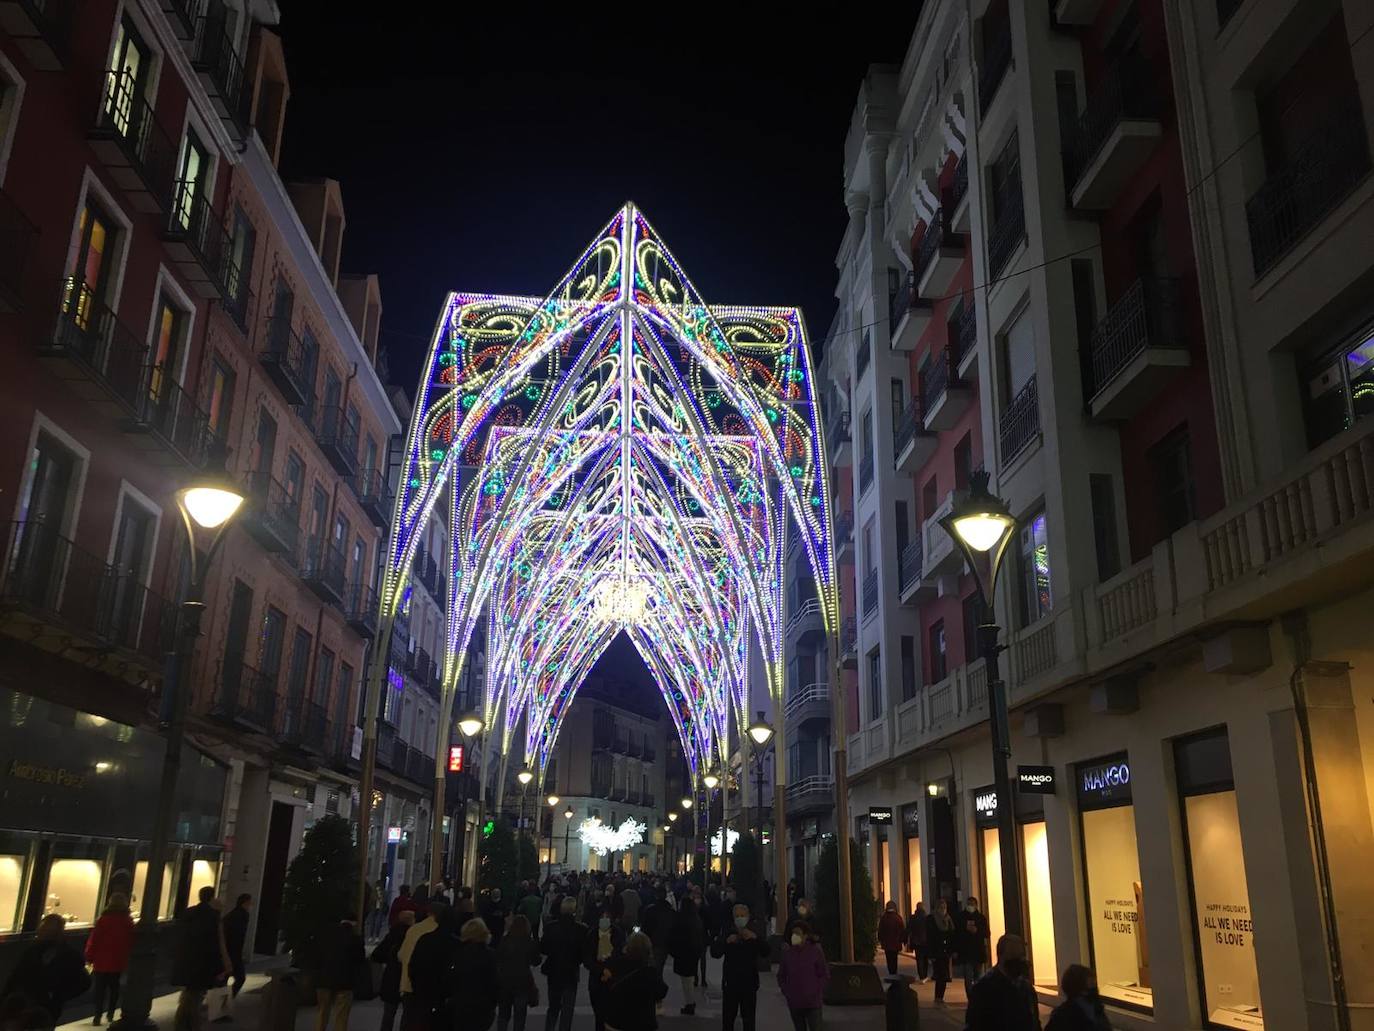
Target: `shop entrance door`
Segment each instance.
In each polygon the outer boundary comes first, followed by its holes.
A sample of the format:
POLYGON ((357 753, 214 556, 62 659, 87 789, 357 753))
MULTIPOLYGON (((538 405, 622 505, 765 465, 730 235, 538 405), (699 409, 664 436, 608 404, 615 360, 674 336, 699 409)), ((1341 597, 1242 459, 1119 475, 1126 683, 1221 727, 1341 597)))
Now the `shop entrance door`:
POLYGON ((956 909, 956 902, 959 889, 955 826, 952 808, 947 797, 939 796, 930 800, 931 842, 929 851, 931 884, 932 891, 927 901, 929 909, 933 911, 935 902, 941 898, 946 899, 952 912, 956 909))
POLYGON ((274 800, 272 807, 260 894, 256 900, 258 913, 254 946, 254 952, 271 956, 277 954, 280 919, 280 907, 294 818, 294 807, 274 800))

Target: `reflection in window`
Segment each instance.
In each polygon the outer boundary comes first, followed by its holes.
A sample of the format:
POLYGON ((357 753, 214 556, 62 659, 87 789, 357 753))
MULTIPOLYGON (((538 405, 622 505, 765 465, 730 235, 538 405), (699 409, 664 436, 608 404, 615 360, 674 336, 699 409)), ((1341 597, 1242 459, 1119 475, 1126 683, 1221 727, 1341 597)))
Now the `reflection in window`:
POLYGON ((93 859, 55 859, 50 866, 43 915, 56 914, 64 917, 69 928, 93 925, 99 910, 103 863, 93 859))
POLYGON ((1028 625, 1049 614, 1051 609, 1050 568, 1048 553, 1048 538, 1046 514, 1040 511, 1027 520, 1020 529, 1020 559, 1023 599, 1023 625, 1028 625))
POLYGON ((1333 352, 1329 352, 1306 368, 1303 377, 1303 393, 1309 447, 1315 447, 1374 413, 1374 330, 1367 329, 1333 352))

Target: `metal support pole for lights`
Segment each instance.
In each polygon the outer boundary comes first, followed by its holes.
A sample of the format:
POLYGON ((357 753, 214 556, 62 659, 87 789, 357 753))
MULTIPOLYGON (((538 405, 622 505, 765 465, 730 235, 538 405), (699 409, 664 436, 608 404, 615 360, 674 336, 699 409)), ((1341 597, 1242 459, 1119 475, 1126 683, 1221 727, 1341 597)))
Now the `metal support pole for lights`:
MULTIPOLYGON (((763 855, 763 797, 762 793, 763 777, 763 766, 765 750, 774 737, 774 728, 766 721, 764 711, 759 711, 755 722, 748 727, 747 732, 753 746, 751 750, 756 766, 756 810, 755 819, 756 841, 756 896, 761 915, 767 913, 767 901, 764 896, 763 855)), ((778 847, 781 848, 781 834, 774 834, 778 839, 778 847)), ((782 868, 783 863, 779 862, 777 867, 782 868)))
POLYGON ((180 606, 172 676, 163 684, 162 713, 165 747, 139 916, 118 1025, 122 1028, 139 1029, 149 1026, 158 954, 158 920, 181 762, 191 665, 205 607, 203 599, 206 573, 245 497, 223 469, 224 454, 217 455, 219 469, 177 493, 177 502, 187 536, 190 577, 187 596, 180 606), (196 526, 215 532, 203 559, 197 553, 196 526))
MULTIPOLYGON (((715 843, 713 834, 714 810, 712 795, 712 791, 721 781, 719 776, 715 770, 709 770, 702 776, 702 784, 705 791, 707 843, 706 854, 705 873, 708 881, 711 868, 711 858, 715 843)), ((724 882, 724 829, 722 825, 722 842, 721 859, 722 885, 724 882)), ((722 805, 722 823, 724 813, 722 805)))
MULTIPOLYGON (((476 886, 477 861, 477 851, 480 847, 485 816, 485 778, 483 770, 479 764, 477 771, 478 784, 477 815, 472 845, 473 857, 473 870, 467 870, 467 848, 466 843, 463 857, 460 861, 459 876, 460 885, 476 886)), ((458 718, 457 725, 466 742, 465 766, 474 747, 478 745, 485 722, 480 712, 473 710, 465 713, 458 718)))
POLYGON ((1000 628, 994 619, 993 606, 997 577, 1007 548, 1018 527, 1005 502, 988 492, 989 473, 981 469, 970 476, 970 491, 939 521, 961 552, 974 577, 983 613, 978 631, 980 651, 985 659, 988 678, 989 714, 1001 872, 1005 933, 1024 936, 1022 890, 1015 823, 1016 800, 1008 766, 1011 752, 1006 689, 999 672, 1000 628), (979 561, 985 555, 990 564, 986 582, 979 561))
POLYGON ((836 622, 829 630, 829 644, 834 671, 831 692, 831 716, 835 745, 833 762, 835 829, 837 852, 837 875, 840 917, 840 961, 850 965, 855 962, 853 929, 852 859, 849 846, 850 838, 847 769, 847 737, 845 704, 841 685, 843 672, 839 626, 836 622))

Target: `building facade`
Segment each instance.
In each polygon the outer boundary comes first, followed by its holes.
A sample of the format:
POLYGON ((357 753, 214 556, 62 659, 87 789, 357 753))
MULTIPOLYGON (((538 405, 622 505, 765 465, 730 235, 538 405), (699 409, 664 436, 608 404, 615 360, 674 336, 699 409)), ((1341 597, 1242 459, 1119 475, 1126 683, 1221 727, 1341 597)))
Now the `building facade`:
POLYGON ((1358 870, 1370 840, 1370 706, 1357 606, 1371 591, 1369 453, 1361 399, 1369 329, 1371 75, 1357 48, 1373 17, 1362 4, 1082 2, 924 4, 903 65, 869 70, 845 146, 845 200, 852 217, 838 256, 840 313, 826 346, 838 519, 854 505, 853 578, 844 573, 844 607, 857 629, 847 742, 852 811, 879 895, 909 909, 918 899, 980 897, 998 935, 1003 921, 997 807, 1012 805, 1034 983, 1048 998, 1067 963, 1093 965, 1115 1026, 1318 1028, 1342 1005, 1358 1027, 1368 1012, 1369 886, 1358 870), (988 673, 976 631, 985 618, 973 579, 940 522, 980 468, 1018 520, 992 600, 1010 709, 1014 799, 996 797, 988 728, 988 673))

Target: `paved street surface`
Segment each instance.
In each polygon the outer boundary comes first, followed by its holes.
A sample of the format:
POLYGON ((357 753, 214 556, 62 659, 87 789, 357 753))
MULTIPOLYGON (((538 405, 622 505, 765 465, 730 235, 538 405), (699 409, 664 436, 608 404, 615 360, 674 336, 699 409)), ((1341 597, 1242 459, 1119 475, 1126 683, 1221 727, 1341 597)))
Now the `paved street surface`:
MULTIPOLYGON (((708 968, 709 987, 704 1001, 699 1000, 695 1017, 679 1016, 682 998, 679 980, 668 972, 669 993, 658 1025, 662 1031, 688 1031, 720 1027, 719 961, 711 959, 708 968)), ((947 989, 947 1007, 933 1008, 933 983, 917 987, 923 1028, 963 1028, 964 996, 962 982, 952 982, 947 989)), ((263 1000, 262 991, 269 981, 266 973, 253 973, 235 1004, 234 1021, 210 1025, 209 1029, 258 1029, 263 1000)), ((792 1025, 774 977, 764 974, 759 1000, 758 1027, 763 1031, 786 1031, 792 1025)), ((851 1028, 855 1031, 879 1031, 883 1026, 883 1009, 879 1006, 827 1007, 823 1018, 826 1026, 851 1028)), ((380 1024, 382 1004, 376 1001, 354 1004, 348 1031, 377 1031, 380 1024)), ((155 999, 151 1017, 162 1028, 171 1030, 177 997, 174 992, 155 999)), ((574 1031, 592 1031, 594 1025, 591 1007, 587 1002, 584 977, 579 993, 574 1031)), ((303 1006, 297 1012, 295 1031, 315 1031, 316 1008, 303 1006)), ((526 1031, 544 1031, 545 1006, 531 1011, 526 1031)), ((85 1031, 91 1026, 89 1014, 61 1026, 68 1031, 85 1031)), ((914 961, 903 956, 902 972, 914 974, 914 961)), ((541 994, 545 993, 544 979, 538 976, 541 994)))

